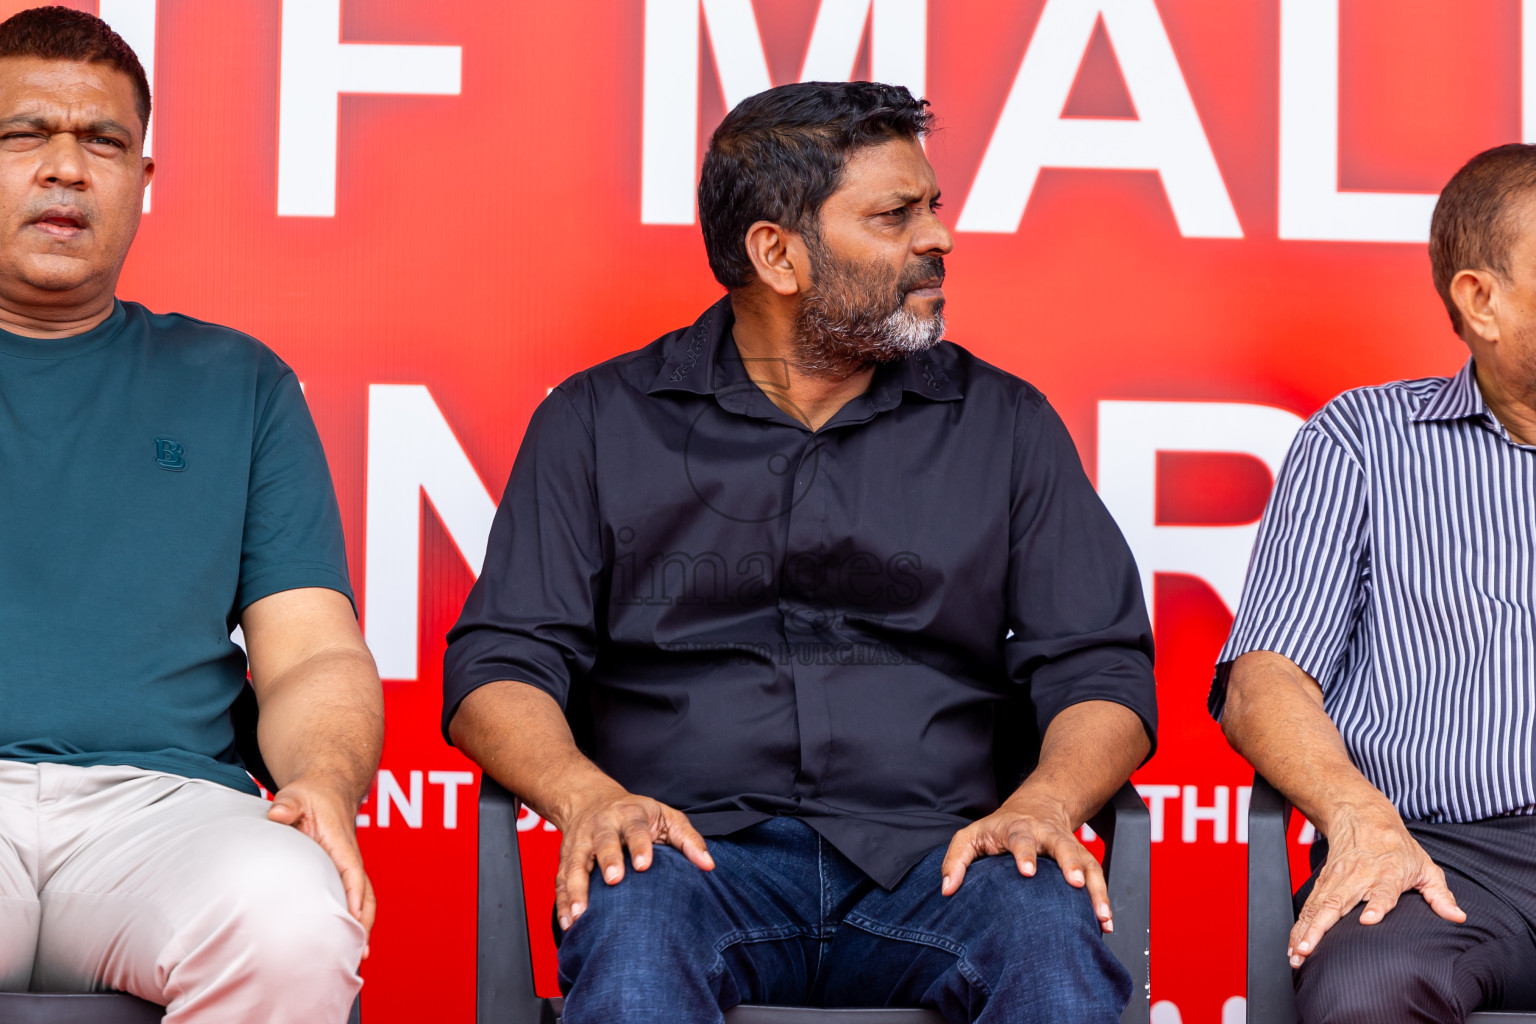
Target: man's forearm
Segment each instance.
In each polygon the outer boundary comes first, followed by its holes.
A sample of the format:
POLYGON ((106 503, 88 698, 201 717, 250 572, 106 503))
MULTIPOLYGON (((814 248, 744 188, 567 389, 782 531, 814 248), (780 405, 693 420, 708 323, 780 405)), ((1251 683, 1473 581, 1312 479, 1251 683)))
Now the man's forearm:
POLYGON ((330 784, 354 803, 360 803, 369 790, 380 759, 383 735, 382 696, 375 666, 367 651, 347 648, 313 654, 262 687, 257 737, 267 766, 280 788, 302 777, 330 784))
POLYGON ((1139 716, 1123 705, 1108 701, 1087 701, 1067 707, 1052 720, 1042 740, 1038 765, 1006 802, 1030 807, 1053 806, 1068 827, 1075 830, 1113 796, 1150 752, 1150 741, 1139 716))
POLYGON ((449 725, 449 732, 454 744, 530 807, 563 829, 574 807, 595 790, 623 791, 621 787, 579 751, 559 704, 545 692, 529 684, 502 680, 475 689, 463 700, 449 725))
POLYGON ((1326 835, 1337 813, 1348 807, 1390 809, 1390 804, 1351 762, 1340 733, 1324 709, 1320 685, 1288 659, 1268 651, 1254 651, 1241 656, 1232 667, 1221 725, 1229 743, 1326 835))

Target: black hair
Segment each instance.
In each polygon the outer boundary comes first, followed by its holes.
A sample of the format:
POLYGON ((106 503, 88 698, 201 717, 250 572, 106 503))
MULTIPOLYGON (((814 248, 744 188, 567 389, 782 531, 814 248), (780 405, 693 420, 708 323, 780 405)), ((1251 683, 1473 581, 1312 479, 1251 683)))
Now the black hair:
POLYGON ((815 239, 821 206, 840 186, 845 165, 854 150, 901 139, 921 139, 933 126, 927 101, 915 98, 905 87, 871 82, 814 82, 780 86, 749 97, 730 111, 712 135, 698 186, 698 207, 708 261, 715 278, 729 290, 749 283, 755 271, 745 248, 745 233, 752 223, 765 220, 815 239))
POLYGON ((33 57, 42 59, 106 64, 127 75, 133 83, 141 126, 147 130, 151 109, 150 87, 142 65, 133 50, 108 24, 92 14, 61 6, 42 6, 21 11, 0 24, 0 57, 33 57))

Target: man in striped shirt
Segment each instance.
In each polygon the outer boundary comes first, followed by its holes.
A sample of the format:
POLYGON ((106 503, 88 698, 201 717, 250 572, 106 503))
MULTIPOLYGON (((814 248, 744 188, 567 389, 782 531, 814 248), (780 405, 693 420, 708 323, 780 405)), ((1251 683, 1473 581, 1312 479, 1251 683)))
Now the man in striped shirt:
POLYGON ((1508 145, 1478 155, 1456 174, 1440 197, 1432 223, 1430 250, 1435 285, 1472 357, 1455 376, 1393 383, 1346 392, 1321 409, 1299 432, 1265 513, 1240 607, 1216 672, 1210 703, 1230 742, 1326 835, 1326 860, 1300 893, 1306 899, 1289 944, 1302 1022, 1460 1021, 1477 1008, 1536 1009, 1536 579, 1536 146, 1508 145))

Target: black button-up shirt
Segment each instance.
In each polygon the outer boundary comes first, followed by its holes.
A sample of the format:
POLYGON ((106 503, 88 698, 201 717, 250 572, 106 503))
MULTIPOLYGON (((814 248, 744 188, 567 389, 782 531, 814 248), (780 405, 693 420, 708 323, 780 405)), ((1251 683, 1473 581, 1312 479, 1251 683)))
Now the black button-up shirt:
POLYGON ((782 411, 749 376, 731 337, 731 305, 723 299, 691 326, 575 376, 554 390, 532 417, 495 519, 482 572, 448 641, 443 729, 469 691, 496 680, 516 680, 545 690, 565 707, 584 750, 621 785, 685 811, 704 835, 724 835, 776 814, 800 817, 886 888, 963 824, 992 811, 1038 754, 1039 738, 1055 715, 1076 702, 1107 699, 1135 710, 1153 735, 1156 715, 1149 623, 1132 554, 1086 478, 1068 431, 1037 389, 948 343, 876 369, 871 386, 815 432, 782 411))

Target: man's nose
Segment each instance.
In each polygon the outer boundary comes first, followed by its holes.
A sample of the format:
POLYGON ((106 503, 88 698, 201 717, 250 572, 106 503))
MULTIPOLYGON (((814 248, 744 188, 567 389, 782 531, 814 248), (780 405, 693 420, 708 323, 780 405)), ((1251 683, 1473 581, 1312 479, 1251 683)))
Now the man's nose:
POLYGON ((922 220, 913 240, 913 252, 919 255, 948 255, 954 247, 953 235, 947 227, 938 217, 936 213, 930 212, 922 220))
POLYGON ((73 133, 56 133, 50 137, 43 150, 38 169, 38 182, 46 187, 65 187, 72 188, 84 186, 86 178, 84 153, 73 133))

